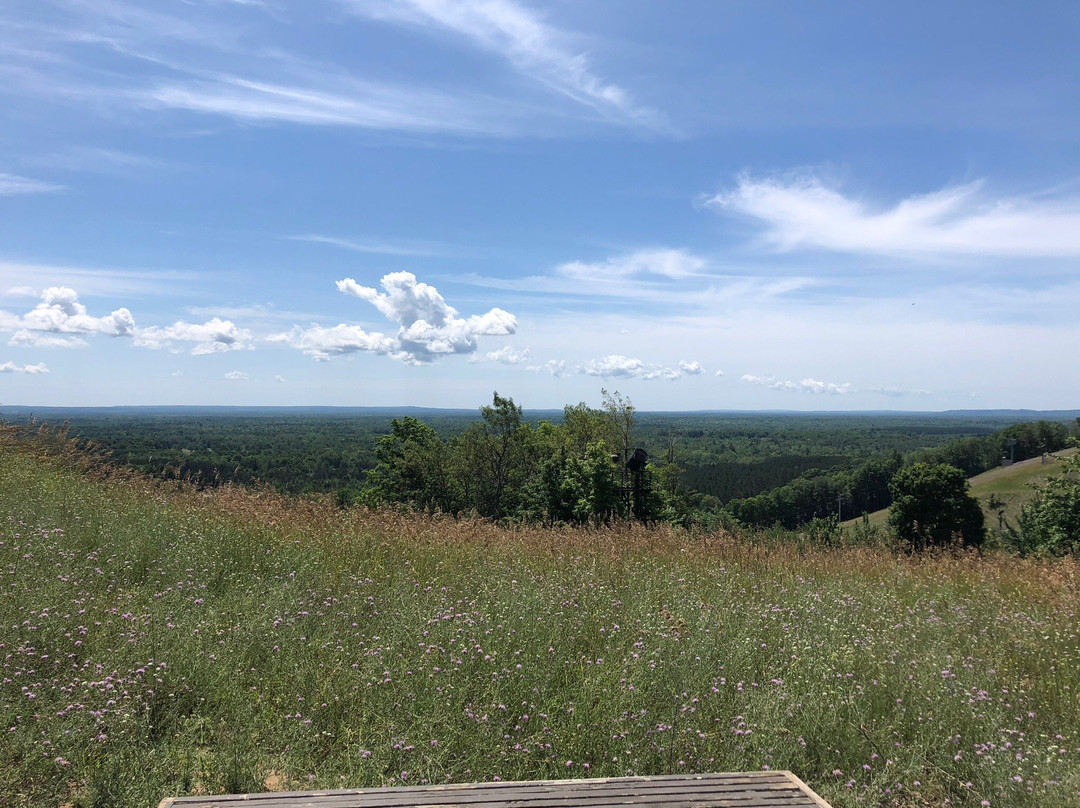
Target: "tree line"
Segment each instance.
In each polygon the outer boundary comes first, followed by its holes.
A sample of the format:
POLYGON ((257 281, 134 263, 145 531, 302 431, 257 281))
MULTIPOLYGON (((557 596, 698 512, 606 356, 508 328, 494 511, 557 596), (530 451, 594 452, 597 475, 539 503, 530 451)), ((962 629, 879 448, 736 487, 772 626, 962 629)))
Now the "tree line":
POLYGON ((632 457, 635 410, 631 402, 620 394, 603 391, 603 408, 595 409, 581 403, 563 408, 561 424, 542 419, 536 426, 525 420, 522 408, 510 398, 494 393, 492 405, 480 408, 481 419, 446 440, 424 422, 411 416, 393 420, 389 434, 379 439, 375 451, 377 462, 352 500, 374 506, 394 504, 426 511, 545 523, 599 524, 633 516, 645 521, 672 520, 680 503, 675 464, 663 461, 649 466, 638 498, 629 497, 632 473, 626 463, 632 457))
MULTIPOLYGON (((730 500, 724 508, 743 525, 758 527, 782 526, 787 529, 795 529, 815 519, 844 517, 852 518, 891 506, 893 499, 889 481, 903 468, 913 463, 950 466, 967 478, 1001 465, 1002 457, 1014 455, 1016 462, 1065 448, 1070 438, 1069 429, 1061 423, 1042 420, 1037 422, 1010 425, 987 436, 956 438, 942 446, 911 453, 906 458, 896 451, 884 457, 872 458, 840 471, 810 470, 789 483, 751 497, 730 500)), ((1080 436, 1080 422, 1075 432, 1080 436)))

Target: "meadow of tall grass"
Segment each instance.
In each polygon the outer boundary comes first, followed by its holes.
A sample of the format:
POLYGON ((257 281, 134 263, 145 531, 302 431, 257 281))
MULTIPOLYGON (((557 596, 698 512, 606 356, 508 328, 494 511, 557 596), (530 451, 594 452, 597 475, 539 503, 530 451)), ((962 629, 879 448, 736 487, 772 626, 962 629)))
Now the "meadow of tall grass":
POLYGON ((835 806, 1080 806, 1080 570, 1074 560, 1025 561, 1003 555, 910 558, 871 548, 819 549, 756 536, 706 535, 628 526, 602 530, 505 529, 484 523, 369 511, 233 488, 206 492, 78 466, 72 455, 0 436, 0 805, 148 806, 167 795, 447 782, 791 768, 835 806))

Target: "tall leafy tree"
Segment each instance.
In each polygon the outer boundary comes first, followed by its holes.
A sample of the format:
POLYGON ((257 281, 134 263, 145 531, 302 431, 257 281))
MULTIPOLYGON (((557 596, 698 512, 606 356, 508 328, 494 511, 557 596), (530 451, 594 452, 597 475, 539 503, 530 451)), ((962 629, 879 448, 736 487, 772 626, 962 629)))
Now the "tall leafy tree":
POLYGON ((380 438, 376 446, 377 466, 369 474, 361 496, 371 504, 404 503, 418 509, 456 511, 455 488, 449 476, 448 449, 433 428, 413 417, 392 420, 390 433, 380 438))
POLYGON ((964 546, 980 546, 985 538, 984 517, 978 502, 969 494, 969 485, 962 471, 950 465, 939 464, 916 463, 897 472, 888 485, 893 501, 889 511, 889 523, 898 536, 908 547, 917 552, 933 546, 946 546, 957 540, 964 546))
POLYGON ((1014 541, 1016 548, 1024 553, 1049 554, 1053 555, 1080 554, 1080 455, 1074 455, 1065 462, 1061 473, 1051 476, 1045 484, 1037 489, 1034 498, 1022 508, 1019 520, 1019 530, 1014 541))
POLYGON ((514 512, 535 460, 531 454, 532 432, 524 420, 522 408, 514 403, 512 398, 501 396, 495 391, 492 405, 481 407, 482 421, 469 427, 459 438, 455 447, 455 468, 467 494, 468 503, 481 515, 499 519, 514 512))

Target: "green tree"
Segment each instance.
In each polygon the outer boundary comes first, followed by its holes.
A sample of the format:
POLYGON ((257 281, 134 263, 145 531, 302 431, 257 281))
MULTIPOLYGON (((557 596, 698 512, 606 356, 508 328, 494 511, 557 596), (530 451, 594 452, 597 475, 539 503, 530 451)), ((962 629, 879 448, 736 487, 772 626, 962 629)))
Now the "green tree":
POLYGON ((621 453, 623 464, 629 459, 635 418, 635 409, 629 398, 623 396, 617 391, 610 393, 605 389, 600 389, 603 397, 603 409, 607 416, 614 439, 616 450, 621 453))
POLYGON ((1019 520, 1019 529, 1013 541, 1014 547, 1023 553, 1060 555, 1080 553, 1080 455, 1075 455, 1065 461, 1061 473, 1051 476, 1043 486, 1037 487, 1034 498, 1022 508, 1019 520))
POLYGON ((471 426, 461 434, 455 445, 454 466, 463 487, 468 505, 484 516, 499 519, 515 512, 520 498, 525 489, 531 469, 535 464, 531 452, 532 437, 530 427, 524 422, 522 408, 514 403, 512 398, 501 396, 495 391, 492 405, 481 407, 482 421, 471 426))
POLYGON ((591 444, 599 442, 605 444, 609 449, 609 455, 618 443, 613 423, 607 412, 591 408, 583 402, 573 406, 568 405, 563 408, 563 423, 558 431, 566 448, 575 456, 583 457, 591 444))
POLYGON ((396 503, 407 504, 416 509, 454 511, 453 490, 448 473, 448 449, 433 428, 413 417, 392 420, 391 432, 378 440, 375 451, 378 464, 369 474, 360 497, 371 504, 396 503))
POLYGON ((979 547, 985 539, 984 518, 977 501, 969 492, 969 485, 962 471, 950 465, 939 464, 916 463, 895 473, 888 486, 893 500, 889 510, 889 524, 900 539, 914 551, 919 552, 931 546, 946 546, 957 539, 965 546, 979 547))

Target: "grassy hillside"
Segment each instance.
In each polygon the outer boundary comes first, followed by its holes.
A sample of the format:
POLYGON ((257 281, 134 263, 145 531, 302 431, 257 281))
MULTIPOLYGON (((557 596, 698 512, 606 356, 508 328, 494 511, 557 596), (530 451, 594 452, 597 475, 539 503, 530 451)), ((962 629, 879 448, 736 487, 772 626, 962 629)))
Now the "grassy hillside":
POLYGON ((211 494, 74 471, 67 460, 0 444, 0 804, 16 806, 150 806, 166 795, 204 792, 778 768, 793 769, 836 806, 1067 806, 1080 802, 1080 570, 1073 560, 1038 562, 999 557, 898 558, 873 550, 801 550, 760 540, 627 529, 598 531, 504 530, 481 524, 353 510, 225 488, 211 494))
POLYGON ((971 493, 980 501, 987 518, 987 526, 996 529, 998 525, 998 511, 1002 512, 1004 523, 1015 527, 1023 505, 1030 501, 1034 492, 1034 485, 1044 482, 1046 478, 1060 470, 1060 459, 1076 453, 1077 449, 1068 449, 1048 456, 1046 464, 1038 457, 1009 466, 990 470, 971 479, 971 493), (1001 507, 990 508, 991 495, 1000 501, 1001 507))
MULTIPOLYGON (((1061 459, 1076 453, 1077 449, 1066 449, 1048 456, 1048 462, 1043 463, 1040 457, 1016 463, 1011 466, 995 468, 970 479, 971 493, 979 502, 985 514, 987 528, 997 532, 999 526, 998 511, 1002 511, 1003 523, 1015 527, 1022 506, 1032 499, 1034 486, 1059 470, 1061 459), (990 508, 990 496, 994 496, 1002 502, 1002 508, 990 508)), ((867 517, 871 525, 885 527, 889 510, 884 509, 871 513, 867 517)), ((862 518, 844 521, 844 528, 851 528, 862 522, 862 518)))

